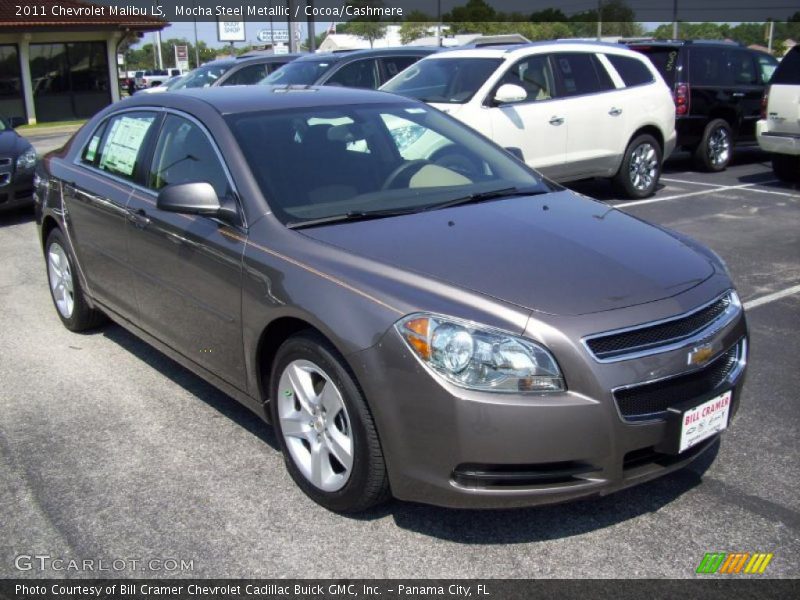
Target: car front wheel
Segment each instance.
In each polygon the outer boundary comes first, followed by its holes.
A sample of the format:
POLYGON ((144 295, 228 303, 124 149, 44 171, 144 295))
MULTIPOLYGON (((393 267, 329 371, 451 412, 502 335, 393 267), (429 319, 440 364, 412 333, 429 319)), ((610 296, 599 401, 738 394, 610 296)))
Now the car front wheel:
POLYGON ((299 487, 313 500, 329 510, 344 513, 361 512, 389 498, 389 487, 383 455, 374 423, 362 393, 340 354, 323 338, 314 332, 308 331, 289 338, 279 349, 272 368, 270 413, 289 473, 299 487))
POLYGON ((634 138, 627 147, 620 169, 614 179, 614 183, 620 193, 627 198, 634 199, 644 198, 653 194, 657 185, 661 173, 662 153, 660 146, 653 136, 645 133, 634 138))
POLYGON ((105 318, 103 314, 91 308, 86 301, 75 267, 75 262, 62 233, 59 229, 54 229, 47 238, 45 246, 45 254, 47 265, 47 275, 52 298, 59 317, 67 329, 75 332, 82 331, 96 327, 102 323, 105 318))

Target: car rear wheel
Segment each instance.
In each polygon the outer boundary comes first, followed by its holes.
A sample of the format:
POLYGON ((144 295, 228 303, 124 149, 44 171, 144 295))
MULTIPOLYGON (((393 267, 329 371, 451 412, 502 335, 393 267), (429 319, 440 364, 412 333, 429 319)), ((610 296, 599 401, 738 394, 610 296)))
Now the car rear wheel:
POLYGON ((103 314, 90 308, 85 298, 75 267, 75 262, 62 233, 59 229, 54 229, 48 236, 45 246, 45 254, 47 265, 47 275, 52 298, 58 315, 65 327, 70 330, 76 332, 94 328, 101 324, 105 318, 103 314))
POLYGON ((359 386, 349 371, 341 355, 321 336, 310 331, 289 338, 279 349, 272 367, 270 413, 289 473, 299 487, 313 500, 327 509, 342 513, 361 512, 389 498, 389 487, 383 455, 374 423, 359 386))
POLYGON ((800 181, 800 156, 787 155, 781 154, 775 154, 772 158, 772 166, 776 177, 783 181, 793 183, 800 181))
POLYGON ((619 192, 627 198, 636 199, 644 198, 653 194, 657 185, 661 173, 662 153, 660 146, 653 136, 645 133, 634 138, 627 147, 621 166, 613 181, 619 192))
POLYGON ((733 147, 732 129, 725 119, 713 119, 706 127, 700 142, 694 152, 694 159, 698 168, 711 172, 718 172, 726 169, 732 157, 733 147))

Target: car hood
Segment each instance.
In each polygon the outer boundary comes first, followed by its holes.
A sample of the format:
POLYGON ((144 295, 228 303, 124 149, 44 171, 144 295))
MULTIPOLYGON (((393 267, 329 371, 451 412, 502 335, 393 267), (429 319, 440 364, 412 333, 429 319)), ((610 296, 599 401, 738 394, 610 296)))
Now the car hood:
POLYGON ((15 157, 30 146, 29 142, 20 136, 13 130, 7 130, 0 133, 0 155, 15 157))
POLYGON ((305 235, 355 254, 419 273, 535 311, 560 315, 578 315, 615 309, 659 300, 679 294, 701 283, 715 272, 709 259, 668 233, 613 208, 566 191, 542 195, 512 198, 376 220, 336 224, 301 230, 305 235))

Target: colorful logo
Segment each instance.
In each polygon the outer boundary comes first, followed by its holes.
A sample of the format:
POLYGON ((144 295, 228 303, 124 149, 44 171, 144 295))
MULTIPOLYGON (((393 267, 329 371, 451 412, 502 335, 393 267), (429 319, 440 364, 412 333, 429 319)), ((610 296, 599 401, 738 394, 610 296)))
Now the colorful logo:
POLYGON ((703 559, 695 571, 700 574, 738 574, 742 573, 749 574, 763 574, 773 557, 773 553, 733 553, 717 552, 715 553, 706 553, 703 559))

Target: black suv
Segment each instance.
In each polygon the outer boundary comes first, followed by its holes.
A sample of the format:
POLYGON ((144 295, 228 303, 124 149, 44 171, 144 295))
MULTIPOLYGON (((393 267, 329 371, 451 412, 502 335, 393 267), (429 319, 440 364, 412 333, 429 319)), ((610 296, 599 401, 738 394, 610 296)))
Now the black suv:
POLYGON ((301 57, 265 78, 262 83, 269 85, 339 85, 345 87, 375 89, 422 58, 440 49, 438 48, 420 47, 338 51, 332 53, 312 54, 301 57))
POLYGON ((692 152, 698 168, 709 171, 723 171, 731 161, 733 143, 755 142, 755 128, 761 112, 761 100, 765 87, 779 62, 772 56, 731 42, 715 41, 670 41, 627 42, 630 47, 647 55, 660 72, 673 91, 676 108, 677 146, 692 152))

